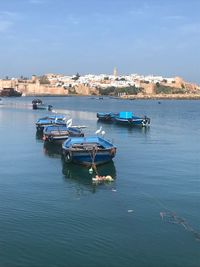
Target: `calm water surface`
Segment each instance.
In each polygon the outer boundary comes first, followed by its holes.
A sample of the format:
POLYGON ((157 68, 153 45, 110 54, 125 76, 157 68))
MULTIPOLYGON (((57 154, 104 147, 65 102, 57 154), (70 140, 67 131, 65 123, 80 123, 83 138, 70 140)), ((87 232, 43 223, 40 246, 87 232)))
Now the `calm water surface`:
POLYGON ((44 147, 42 140, 36 136, 35 121, 41 116, 46 115, 46 111, 32 110, 30 105, 32 98, 20 97, 22 98, 4 98, 4 105, 0 105, 0 145, 1 149, 0 164, 0 266, 8 267, 23 266, 61 266, 75 267, 103 266, 124 267, 134 266, 138 267, 173 266, 200 267, 200 169, 199 165, 200 153, 200 101, 161 101, 161 105, 156 101, 126 101, 106 98, 102 100, 92 99, 85 97, 53 97, 43 98, 44 102, 52 104, 57 112, 64 112, 68 118, 72 117, 75 124, 87 125, 86 134, 93 134, 102 125, 108 139, 112 140, 117 146, 117 155, 112 163, 103 166, 98 169, 100 174, 109 174, 116 178, 113 183, 107 184, 93 185, 91 181, 92 176, 88 173, 88 169, 80 166, 63 164, 58 150, 53 147, 44 147), (96 111, 118 111, 120 110, 131 110, 140 115, 147 114, 151 119, 151 125, 149 129, 135 129, 100 123, 96 119, 96 111))

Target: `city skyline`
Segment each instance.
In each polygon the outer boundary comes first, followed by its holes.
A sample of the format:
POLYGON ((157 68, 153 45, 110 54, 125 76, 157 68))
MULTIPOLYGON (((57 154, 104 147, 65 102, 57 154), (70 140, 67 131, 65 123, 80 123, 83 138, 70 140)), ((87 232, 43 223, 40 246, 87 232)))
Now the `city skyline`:
POLYGON ((50 0, 3 0, 0 4, 0 32, 1 36, 0 49, 1 64, 0 77, 11 76, 15 77, 20 75, 29 76, 33 74, 52 73, 74 74, 78 72, 83 75, 89 73, 113 73, 113 69, 116 65, 119 74, 135 73, 161 75, 167 77, 181 76, 186 80, 193 82, 200 83, 199 73, 200 65, 199 41, 200 21, 198 13, 200 3, 194 0, 188 1, 175 1, 169 0, 162 3, 156 0, 143 1, 135 0, 131 1, 125 0, 107 1, 77 0, 76 2, 60 0, 56 1, 50 0))

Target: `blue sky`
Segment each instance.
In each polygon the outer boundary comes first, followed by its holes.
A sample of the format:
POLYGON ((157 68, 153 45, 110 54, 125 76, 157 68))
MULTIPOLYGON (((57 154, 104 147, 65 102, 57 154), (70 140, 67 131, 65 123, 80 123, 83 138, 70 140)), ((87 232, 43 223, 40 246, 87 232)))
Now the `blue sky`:
POLYGON ((126 74, 133 73, 162 75, 167 77, 174 76, 181 76, 189 81, 200 83, 200 18, 199 14, 200 6, 200 0, 171 0, 165 1, 147 0, 31 0, 0 0, 0 77, 11 76, 30 76, 34 74, 38 75, 51 72, 55 73, 72 74, 79 72, 80 74, 93 73, 112 73, 115 66, 117 67, 119 74, 126 74))

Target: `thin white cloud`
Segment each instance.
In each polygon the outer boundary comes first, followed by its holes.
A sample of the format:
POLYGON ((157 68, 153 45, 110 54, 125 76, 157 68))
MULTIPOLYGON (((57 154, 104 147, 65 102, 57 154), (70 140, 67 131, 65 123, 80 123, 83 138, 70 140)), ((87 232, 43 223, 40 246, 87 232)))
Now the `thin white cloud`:
POLYGON ((129 14, 134 16, 134 15, 138 16, 136 15, 146 15, 144 16, 155 14, 156 10, 158 10, 163 7, 157 3, 158 4, 153 3, 149 4, 148 2, 142 2, 140 5, 136 6, 131 6, 133 7, 129 10, 129 14))
POLYGON ((163 19, 168 20, 176 20, 177 21, 185 19, 184 18, 184 16, 178 15, 167 15, 169 16, 164 16, 163 19))
POLYGON ((69 24, 78 25, 80 23, 80 19, 77 17, 73 15, 69 15, 67 18, 67 22, 71 23, 69 24))
POLYGON ((0 32, 2 33, 7 32, 7 30, 14 24, 10 21, 8 21, 0 19, 0 32))
POLYGON ((141 16, 145 14, 145 13, 144 9, 143 9, 137 8, 139 9, 131 9, 129 12, 130 15, 133 16, 131 15, 136 16, 134 15, 138 16, 136 15, 141 15, 141 16))
POLYGON ((44 2, 44 0, 29 0, 29 3, 32 4, 43 4, 44 2))
POLYGON ((14 18, 18 15, 14 12, 6 11, 1 11, 0 14, 0 16, 6 16, 12 18, 10 17, 14 18))
POLYGON ((3 33, 7 32, 14 24, 15 19, 17 18, 17 14, 13 12, 5 11, 1 11, 0 14, 0 32, 3 33))
POLYGON ((198 23, 189 23, 181 26, 181 30, 180 28, 182 34, 191 35, 191 34, 194 35, 199 35, 200 33, 200 22, 196 22, 198 23))

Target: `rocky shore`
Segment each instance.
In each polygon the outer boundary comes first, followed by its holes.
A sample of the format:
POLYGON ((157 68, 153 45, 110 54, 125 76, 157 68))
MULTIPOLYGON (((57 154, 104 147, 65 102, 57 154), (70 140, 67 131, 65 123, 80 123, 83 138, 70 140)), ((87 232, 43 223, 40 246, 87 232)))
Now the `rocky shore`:
POLYGON ((150 95, 138 95, 132 96, 134 95, 129 95, 121 96, 122 99, 133 100, 139 99, 152 100, 163 100, 167 99, 182 100, 199 100, 200 98, 200 94, 155 94, 157 95, 152 94, 150 95))

